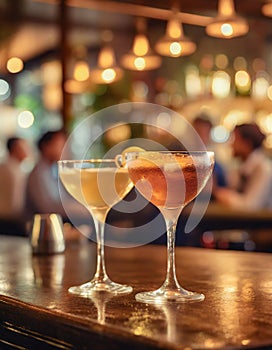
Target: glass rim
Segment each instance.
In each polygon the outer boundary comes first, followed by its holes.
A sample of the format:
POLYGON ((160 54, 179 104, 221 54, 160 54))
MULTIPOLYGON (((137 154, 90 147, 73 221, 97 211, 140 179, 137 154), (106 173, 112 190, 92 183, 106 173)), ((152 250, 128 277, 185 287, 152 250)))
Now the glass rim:
POLYGON ((71 160, 58 160, 57 163, 60 164, 69 164, 76 163, 74 164, 87 163, 115 163, 115 159, 113 157, 112 159, 106 158, 105 159, 101 158, 92 158, 90 159, 85 159, 79 160, 81 159, 71 160))
POLYGON ((213 151, 209 151, 205 150, 201 151, 186 151, 168 150, 156 151, 148 150, 144 150, 142 151, 130 151, 124 153, 127 154, 144 154, 148 153, 150 154, 154 153, 153 154, 159 153, 157 154, 176 154, 193 155, 197 155, 204 154, 213 155, 216 153, 213 151))

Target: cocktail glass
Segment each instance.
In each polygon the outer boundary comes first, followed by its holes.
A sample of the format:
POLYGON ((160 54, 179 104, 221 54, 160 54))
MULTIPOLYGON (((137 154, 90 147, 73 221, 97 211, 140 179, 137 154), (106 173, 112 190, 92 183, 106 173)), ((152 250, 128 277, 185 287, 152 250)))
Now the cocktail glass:
POLYGON ((136 300, 147 303, 153 303, 160 304, 171 302, 199 301, 204 299, 204 294, 188 291, 181 287, 176 277, 175 262, 175 239, 177 220, 184 206, 193 200, 205 186, 212 172, 214 163, 214 153, 206 151, 195 152, 171 151, 146 151, 144 152, 130 152, 125 154, 125 161, 128 168, 129 175, 135 186, 142 195, 152 203, 157 206, 165 219, 167 231, 167 271, 166 278, 162 286, 156 290, 136 294, 136 300))
POLYGON ((82 285, 70 287, 69 292, 86 297, 90 296, 95 292, 107 292, 117 294, 124 294, 129 293, 133 290, 131 286, 124 285, 111 281, 107 274, 105 266, 104 249, 104 230, 106 217, 111 207, 121 200, 132 189, 133 185, 128 174, 128 170, 123 167, 118 167, 114 159, 92 159, 88 160, 63 160, 58 162, 59 171, 59 175, 62 182, 67 191, 79 202, 87 208, 92 216, 95 224, 97 245, 97 261, 96 272, 91 281, 87 282, 82 285))

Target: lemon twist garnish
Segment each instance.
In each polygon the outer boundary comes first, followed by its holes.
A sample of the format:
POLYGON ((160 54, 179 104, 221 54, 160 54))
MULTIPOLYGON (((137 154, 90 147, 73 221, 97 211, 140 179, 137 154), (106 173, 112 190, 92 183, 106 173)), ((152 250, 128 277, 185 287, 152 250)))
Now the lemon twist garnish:
POLYGON ((143 152, 146 150, 142 148, 137 146, 131 146, 124 149, 121 154, 116 156, 115 160, 118 167, 125 167, 126 165, 126 163, 125 154, 131 152, 143 152))

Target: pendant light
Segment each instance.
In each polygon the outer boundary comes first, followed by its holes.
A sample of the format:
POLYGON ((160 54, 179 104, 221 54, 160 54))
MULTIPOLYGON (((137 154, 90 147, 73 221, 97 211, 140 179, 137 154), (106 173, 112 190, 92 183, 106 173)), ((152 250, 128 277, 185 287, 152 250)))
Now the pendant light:
POLYGON ((87 57, 88 53, 87 52, 87 48, 83 45, 78 45, 73 49, 74 53, 73 52, 74 59, 73 74, 72 76, 75 81, 79 82, 83 82, 88 80, 89 78, 89 66, 87 61, 87 57))
POLYGON ((89 67, 87 61, 83 60, 78 60, 75 64, 73 74, 73 78, 77 81, 85 81, 89 79, 89 67))
POLYGON ((272 17, 272 1, 270 0, 263 4, 262 9, 263 16, 264 15, 268 17, 272 17))
POLYGON ((172 57, 178 57, 192 54, 196 49, 196 44, 184 35, 183 28, 177 9, 173 9, 170 17, 167 24, 166 30, 166 34, 160 39, 158 41, 155 46, 155 49, 160 55, 172 57))
MULTIPOLYGON (((65 91, 70 94, 79 94, 84 92, 90 89, 90 81, 89 79, 90 75, 89 66, 87 58, 88 54, 87 49, 84 45, 79 45, 75 47, 74 46, 73 50, 71 66, 71 74, 70 72, 69 77, 65 82, 65 91)), ((45 75, 49 77, 49 74, 45 75)))
POLYGON ((114 51, 110 43, 112 40, 112 33, 109 31, 105 31, 102 36, 102 40, 104 41, 104 44, 100 51, 98 55, 98 60, 97 67, 90 72, 91 81, 97 84, 110 84, 119 80, 123 77, 123 71, 118 65, 117 67, 114 51))
POLYGON ((211 36, 219 38, 224 38, 228 39, 240 36, 246 35, 249 29, 247 21, 241 17, 236 14, 234 6, 234 0, 218 0, 218 14, 206 27, 206 33, 211 36))
POLYGON ((146 21, 142 18, 138 18, 136 24, 136 28, 137 32, 135 36, 132 49, 129 53, 124 55, 121 61, 124 68, 131 70, 142 71, 156 69, 161 65, 161 58, 153 52, 150 48, 149 41, 145 33, 146 31, 146 21))

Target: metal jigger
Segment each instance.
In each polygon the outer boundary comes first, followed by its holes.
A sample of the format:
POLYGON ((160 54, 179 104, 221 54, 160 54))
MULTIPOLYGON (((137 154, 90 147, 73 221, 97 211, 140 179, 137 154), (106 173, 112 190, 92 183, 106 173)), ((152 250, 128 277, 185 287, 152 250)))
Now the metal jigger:
POLYGON ((63 230, 63 222, 61 216, 57 214, 52 213, 50 214, 35 214, 33 219, 32 226, 30 233, 30 241, 33 254, 49 254, 60 253, 65 250, 65 242, 63 230))

